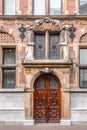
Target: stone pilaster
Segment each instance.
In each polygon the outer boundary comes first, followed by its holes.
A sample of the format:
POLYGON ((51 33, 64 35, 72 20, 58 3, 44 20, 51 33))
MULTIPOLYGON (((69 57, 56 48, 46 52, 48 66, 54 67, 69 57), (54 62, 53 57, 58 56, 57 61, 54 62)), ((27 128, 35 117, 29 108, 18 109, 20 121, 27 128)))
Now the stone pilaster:
POLYGON ((32 30, 29 30, 28 33, 28 44, 26 48, 26 53, 25 60, 33 60, 34 58, 34 34, 32 30))
POLYGON ((68 31, 64 30, 62 32, 61 30, 60 37, 60 56, 61 58, 66 60, 69 59, 69 52, 67 42, 67 32, 68 31))
POLYGON ((28 0, 28 14, 31 15, 33 14, 32 9, 33 11, 32 6, 33 8, 32 4, 33 6, 32 0, 28 0))
POLYGON ((33 119, 33 91, 27 91, 25 94, 25 119, 30 120, 28 119, 33 119))

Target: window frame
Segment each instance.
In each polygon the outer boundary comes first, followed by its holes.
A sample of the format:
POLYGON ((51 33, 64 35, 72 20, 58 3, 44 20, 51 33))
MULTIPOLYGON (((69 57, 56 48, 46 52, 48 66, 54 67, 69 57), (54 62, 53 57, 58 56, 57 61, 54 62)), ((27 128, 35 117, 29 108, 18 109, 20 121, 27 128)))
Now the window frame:
POLYGON ((81 14, 80 11, 80 1, 82 0, 78 0, 79 10, 79 15, 87 15, 85 14, 81 14))
POLYGON ((84 47, 86 46, 81 46, 83 47, 79 47, 79 84, 80 88, 85 89, 87 89, 87 87, 83 86, 81 86, 80 82, 81 84, 81 79, 80 76, 81 78, 80 74, 80 70, 82 70, 87 69, 87 64, 80 64, 80 58, 81 60, 80 55, 80 49, 87 49, 87 48, 84 47))
POLYGON ((6 46, 2 46, 2 88, 8 89, 11 88, 9 89, 13 88, 12 89, 16 87, 16 51, 16 46, 12 46, 11 48, 11 46, 7 46, 6 48, 6 46), (15 86, 11 86, 13 87, 9 86, 11 87, 3 86, 4 84, 4 78, 3 80, 4 75, 3 70, 5 70, 6 69, 10 70, 14 69, 15 73, 15 77, 14 82, 15 80, 14 84, 15 86), (14 56, 14 59, 15 63, 13 64, 14 63, 10 64, 12 63, 8 64, 4 64, 4 49, 14 49, 14 54, 15 52, 14 56))
POLYGON ((15 48, 3 48, 3 63, 5 66, 5 64, 8 65, 7 63, 4 63, 5 61, 5 51, 4 53, 5 49, 13 49, 14 51, 14 63, 11 64, 10 62, 11 65, 16 63, 16 55, 15 48))
MULTIPOLYGON (((44 53, 45 53, 45 55, 43 59, 39 58, 37 58, 35 53, 35 47, 34 47, 34 58, 35 58, 35 60, 45 60, 45 59, 49 59, 49 60, 59 60, 60 59, 60 48, 59 48, 59 41, 60 41, 60 31, 48 31, 47 29, 45 32, 44 31, 40 33, 40 31, 39 32, 34 32, 34 43, 35 43, 35 35, 44 35, 45 40, 44 41, 45 41, 44 46, 45 47, 44 50, 45 52, 44 53), (58 50, 59 50, 59 52, 58 52, 58 58, 55 57, 55 58, 51 58, 50 53, 52 52, 50 51, 50 37, 52 35, 56 36, 57 35, 59 37, 59 39, 58 39, 58 47, 59 49, 58 50)), ((54 56, 53 57, 54 57, 54 56)))
POLYGON ((61 7, 60 12, 62 13, 58 14, 50 14, 50 0, 49 0, 48 9, 48 15, 53 15, 57 16, 58 15, 62 15, 63 5, 63 0, 60 0, 61 5, 60 9, 61 7))
POLYGON ((16 12, 17 9, 16 4, 18 1, 19 0, 15 0, 15 13, 13 14, 5 14, 5 0, 3 0, 2 3, 2 14, 5 15, 16 15, 17 10, 16 12))
MULTIPOLYGON (((45 15, 51 15, 50 13, 50 0, 45 0, 45 15)), ((58 15, 62 15, 63 11, 62 13, 63 9, 63 0, 59 0, 61 1, 61 11, 60 9, 61 13, 59 14, 55 14, 57 15, 53 14, 52 17, 53 15, 57 16, 58 15)), ((32 7, 32 14, 38 16, 37 14, 34 14, 34 0, 31 1, 33 1, 32 4, 33 2, 32 7)))
MULTIPOLYGON (((11 88, 15 88, 16 84, 16 69, 14 68, 3 68, 2 71, 2 85, 3 87, 1 88, 6 88, 7 89, 11 88), (4 78, 4 70, 14 70, 14 86, 8 86, 8 83, 5 87, 4 84, 5 80, 3 80, 4 78)), ((10 81, 11 81, 11 80, 10 79, 10 81)))
MULTIPOLYGON (((5 14, 5 0, 3 0, 3 14, 6 15, 15 15, 16 13, 16 0, 15 1, 14 10, 15 8, 14 13, 15 14, 5 14)), ((13 7, 13 6, 12 5, 12 7, 13 7)))

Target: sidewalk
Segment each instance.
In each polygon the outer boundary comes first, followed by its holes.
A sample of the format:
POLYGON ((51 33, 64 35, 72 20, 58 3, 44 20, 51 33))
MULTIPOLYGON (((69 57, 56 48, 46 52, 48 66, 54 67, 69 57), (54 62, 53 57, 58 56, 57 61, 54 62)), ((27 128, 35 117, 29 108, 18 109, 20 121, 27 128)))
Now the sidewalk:
POLYGON ((81 125, 77 126, 59 126, 55 125, 51 126, 52 125, 45 125, 47 126, 43 125, 39 125, 29 126, 23 126, 19 125, 21 126, 0 126, 0 130, 87 130, 87 125, 81 126, 83 125, 79 126, 81 125))

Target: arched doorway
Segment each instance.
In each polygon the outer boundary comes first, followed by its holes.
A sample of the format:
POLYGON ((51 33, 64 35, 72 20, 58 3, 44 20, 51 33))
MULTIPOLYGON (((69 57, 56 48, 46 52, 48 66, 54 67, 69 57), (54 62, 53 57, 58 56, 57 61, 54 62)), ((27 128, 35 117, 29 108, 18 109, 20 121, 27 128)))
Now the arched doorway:
POLYGON ((49 123, 47 122, 51 122, 55 123, 60 121, 61 115, 61 90, 60 92, 61 85, 57 77, 52 74, 43 74, 37 78, 34 84, 34 116, 35 122, 41 123, 39 122, 45 123, 45 122, 49 123))

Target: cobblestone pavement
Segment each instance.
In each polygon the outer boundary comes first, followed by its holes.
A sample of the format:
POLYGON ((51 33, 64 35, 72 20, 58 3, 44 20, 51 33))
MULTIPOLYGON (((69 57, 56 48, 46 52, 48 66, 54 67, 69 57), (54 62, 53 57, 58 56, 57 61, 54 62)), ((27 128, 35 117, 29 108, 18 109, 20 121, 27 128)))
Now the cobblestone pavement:
POLYGON ((81 126, 83 125, 79 126, 52 126, 46 125, 48 126, 42 125, 36 125, 32 126, 0 126, 0 130, 87 130, 87 125, 81 126))

